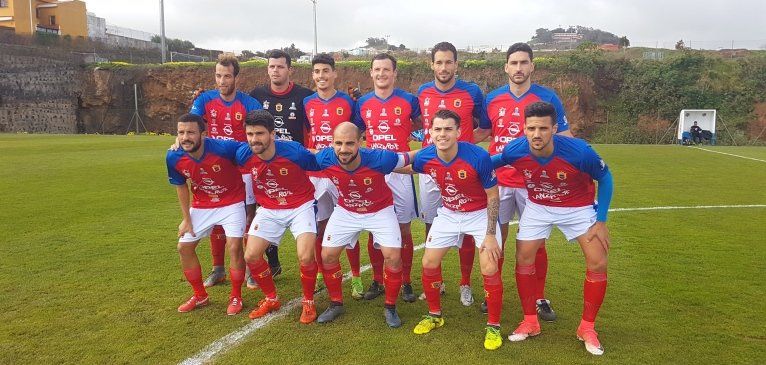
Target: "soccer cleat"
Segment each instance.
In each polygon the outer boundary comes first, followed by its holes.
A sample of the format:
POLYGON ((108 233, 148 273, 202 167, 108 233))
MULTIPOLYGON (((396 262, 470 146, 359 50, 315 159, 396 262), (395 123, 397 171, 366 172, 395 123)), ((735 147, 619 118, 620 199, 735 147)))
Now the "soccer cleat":
POLYGON ((317 275, 315 286, 315 293, 320 291, 325 288, 325 284, 324 282, 323 275, 320 271, 317 275))
POLYGON ((428 333, 434 329, 440 327, 444 325, 444 319, 440 316, 434 316, 430 314, 429 315, 423 316, 423 318, 416 326, 413 331, 416 334, 424 334, 428 333))
POLYGON ((331 322, 338 318, 338 317, 344 313, 344 308, 342 304, 338 305, 338 304, 331 303, 329 307, 317 318, 317 323, 326 323, 331 322))
POLYGON ((309 324, 313 322, 317 319, 317 316, 315 304, 313 300, 309 301, 310 300, 302 300, 302 307, 303 305, 302 312, 300 318, 300 322, 304 324, 309 324))
POLYGON ((385 289, 383 285, 382 285, 378 282, 374 280, 373 280, 370 286, 366 292, 364 293, 363 298, 366 300, 372 300, 376 298, 383 293, 385 289))
POLYGON ((481 313, 486 314, 484 315, 488 314, 488 306, 486 300, 482 301, 480 308, 481 313))
POLYGON ((351 285, 352 289, 351 294, 352 298, 358 300, 363 298, 364 294, 364 289, 361 277, 352 277, 351 281, 351 285))
POLYGON ((508 337, 509 340, 513 342, 523 341, 529 337, 533 337, 539 335, 541 332, 540 326, 538 322, 533 323, 528 321, 522 321, 518 327, 508 337))
POLYGON ((178 312, 183 313, 189 312, 193 310, 198 308, 203 307, 209 304, 209 297, 199 298, 197 296, 193 296, 184 303, 178 307, 178 312))
POLYGON ((399 316, 395 307, 390 308, 386 307, 385 309, 384 307, 384 315, 387 325, 392 328, 397 328, 401 326, 402 322, 399 316))
POLYGON ((248 289, 254 290, 258 288, 258 284, 252 276, 250 272, 249 267, 246 267, 246 271, 245 275, 246 279, 246 285, 248 289))
POLYGON ((499 327, 491 326, 487 326, 486 329, 484 344, 485 349, 490 350, 495 350, 502 346, 502 338, 499 327))
POLYGON ((229 304, 227 308, 227 315, 235 315, 241 312, 243 308, 242 298, 236 297, 230 297, 229 302, 229 304))
MULTIPOLYGON (((446 294, 446 285, 442 282, 440 286, 440 295, 443 296, 446 294)), ((425 300, 426 298, 426 297, 425 293, 421 293, 419 297, 417 298, 420 300, 425 300)))
POLYGON ((412 288, 411 284, 407 283, 408 284, 403 284, 401 290, 401 296, 404 301, 410 303, 414 302, 417 300, 412 288))
POLYGON ((555 321, 557 317, 550 304, 550 301, 546 299, 538 299, 536 302, 537 311, 538 317, 542 320, 549 322, 555 321))
POLYGON ((224 282, 226 278, 226 274, 225 270, 223 266, 215 266, 213 269, 204 281, 204 287, 211 287, 224 282))
POLYGON ((282 269, 281 265, 278 265, 270 268, 271 270, 272 278, 274 278, 282 273, 282 269))
POLYGON ((465 306, 470 306, 474 302, 474 298, 472 293, 472 289, 470 285, 461 285, 460 288, 460 299, 461 303, 465 306))
POLYGON ((578 340, 583 341, 585 345, 586 350, 590 353, 599 356, 604 354, 604 350, 600 343, 598 339, 598 335, 596 331, 592 329, 588 329, 578 328, 577 332, 577 336, 578 340))
POLYGON ((271 312, 277 311, 281 306, 281 302, 277 299, 271 299, 265 298, 258 302, 257 307, 248 315, 251 320, 259 318, 264 316, 271 312))

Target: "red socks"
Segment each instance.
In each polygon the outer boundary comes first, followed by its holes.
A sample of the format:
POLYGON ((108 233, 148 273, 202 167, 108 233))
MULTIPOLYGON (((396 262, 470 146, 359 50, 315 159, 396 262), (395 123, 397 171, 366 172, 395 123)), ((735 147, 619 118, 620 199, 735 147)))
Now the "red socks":
POLYGON ((185 270, 183 270, 184 275, 189 283, 191 284, 195 296, 199 298, 204 298, 208 296, 203 283, 202 276, 201 267, 196 267, 196 268, 185 270))
POLYGON ((545 286, 547 273, 548 269, 548 260, 547 251, 544 243, 539 248, 536 253, 535 262, 535 268, 537 281, 536 294, 535 299, 544 299, 545 286))
POLYGON ((328 291, 329 297, 331 302, 341 303, 343 302, 342 293, 342 281, 343 275, 341 269, 340 263, 334 263, 336 264, 324 265, 322 266, 323 270, 323 275, 324 281, 328 291))
POLYGON ((499 271, 492 275, 483 275, 484 283, 485 297, 487 304, 488 316, 487 323, 488 325, 499 326, 500 322, 502 308, 503 288, 502 279, 499 271))
POLYGON ((213 266, 225 266, 225 257, 226 239, 225 232, 222 226, 216 225, 213 229, 210 235, 211 248, 212 262, 213 266))
POLYGON ((535 296, 537 279, 535 273, 535 265, 533 264, 524 266, 517 264, 516 267, 515 273, 517 288, 524 315, 536 315, 536 300, 535 296))
POLYGON ((383 283, 383 269, 384 259, 382 251, 374 248, 374 239, 371 233, 368 236, 368 243, 367 247, 371 265, 373 273, 373 280, 379 283, 383 283))
POLYGON ((253 263, 248 262, 247 265, 250 269, 251 275, 267 298, 272 299, 276 299, 276 290, 269 264, 262 258, 253 263))
POLYGON ((429 313, 434 314, 441 314, 440 295, 440 289, 442 281, 442 273, 441 266, 434 268, 423 268, 422 275, 422 283, 429 309, 429 313))
POLYGON ((311 262, 311 264, 307 266, 303 265, 300 265, 300 277, 302 286, 303 294, 305 300, 313 300, 314 296, 314 292, 318 270, 318 266, 315 262, 311 262))
POLYGON ((591 322, 595 322, 596 317, 601 305, 602 305, 605 295, 607 284, 607 272, 598 273, 587 270, 586 273, 583 292, 584 304, 582 318, 583 321, 591 322))
POLYGON ((395 306, 396 304, 397 297, 401 289, 402 283, 402 269, 395 270, 386 266, 384 269, 385 302, 385 305, 390 306, 395 306))
POLYGON ((229 271, 231 283, 232 287, 230 296, 240 298, 242 297, 242 285, 245 279, 245 270, 237 270, 233 268, 230 268, 229 271))
POLYGON ((461 274, 461 278, 460 285, 471 285, 471 274, 474 263, 475 249, 476 249, 474 237, 472 236, 465 235, 461 246, 459 249, 459 257, 461 274))
POLYGON ((357 240, 355 247, 351 249, 345 249, 349 261, 350 267, 352 274, 355 278, 360 276, 360 245, 357 240))
POLYGON ((411 233, 402 236, 402 247, 401 252, 402 270, 403 274, 402 277, 403 283, 410 284, 411 282, 411 274, 413 261, 414 249, 413 239, 411 233))

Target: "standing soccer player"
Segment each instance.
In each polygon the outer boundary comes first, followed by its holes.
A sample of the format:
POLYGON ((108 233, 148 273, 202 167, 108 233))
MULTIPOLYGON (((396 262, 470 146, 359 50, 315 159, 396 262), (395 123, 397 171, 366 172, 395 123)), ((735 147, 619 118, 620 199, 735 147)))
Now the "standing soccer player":
POLYGON ((554 225, 560 229, 567 240, 577 240, 585 256, 586 268, 584 287, 584 303, 581 321, 576 333, 578 338, 585 343, 586 350, 596 356, 604 353, 595 330, 595 319, 604 298, 607 284, 607 256, 609 245, 609 234, 606 221, 613 190, 612 176, 606 164, 587 143, 579 139, 555 135, 557 131, 557 109, 552 103, 536 102, 525 107, 525 138, 520 138, 508 144, 500 155, 493 156, 494 167, 510 165, 522 174, 528 193, 528 202, 519 224, 516 246, 516 283, 525 318, 509 337, 510 341, 520 341, 540 333, 540 327, 536 313, 535 303, 537 282, 535 260, 536 252, 549 236, 554 225), (594 179, 598 182, 598 204, 594 203, 594 179))
MULTIPOLYGON (((332 138, 335 127, 343 122, 352 121, 354 101, 346 94, 337 90, 335 86, 337 75, 334 58, 327 54, 319 54, 312 59, 312 77, 318 91, 303 100, 303 105, 309 121, 308 148, 317 150, 332 146, 332 138)), ((317 235, 315 245, 317 263, 321 265, 321 251, 324 232, 327 222, 338 200, 338 192, 331 180, 321 172, 307 172, 315 189, 315 199, 317 203, 317 235)), ((352 288, 352 298, 361 299, 364 293, 364 289, 360 274, 360 249, 358 244, 346 251, 352 272, 351 284, 352 288)), ((365 128, 364 124, 357 126, 361 129, 365 128)))
MULTIPOLYGON (((412 129, 420 129, 420 110, 416 96, 395 87, 396 75, 396 59, 388 54, 382 53, 375 56, 372 61, 370 73, 375 90, 359 98, 356 105, 355 122, 366 126, 366 140, 368 148, 402 152, 410 151, 408 140, 412 129)), ((407 174, 393 173, 386 176, 386 181, 393 193, 396 214, 402 236, 402 256, 403 274, 402 297, 405 302, 412 302, 416 300, 411 284, 411 274, 414 249, 411 230, 411 221, 418 216, 413 176, 407 174)), ((381 286, 383 260, 382 255, 373 248, 373 241, 378 241, 374 237, 367 242, 374 279, 363 298, 370 300, 378 296, 383 290, 381 286)))
MULTIPOLYGON (((524 42, 511 45, 506 53, 506 62, 504 69, 508 76, 509 83, 489 93, 485 101, 485 109, 491 121, 491 129, 480 127, 475 130, 476 141, 480 142, 492 135, 488 151, 491 155, 500 154, 505 145, 518 138, 523 137, 525 121, 524 110, 527 105, 539 101, 551 102, 557 110, 557 130, 561 135, 571 136, 562 102, 553 90, 532 83, 530 77, 534 70, 533 55, 531 47, 524 42)), ((522 217, 527 196, 522 177, 519 172, 509 166, 497 169, 500 198, 500 220, 503 243, 507 239, 509 223, 515 215, 522 217)), ((544 292, 548 266, 547 252, 544 243, 537 253, 535 262, 538 281, 536 301, 540 318, 547 321, 554 321, 556 317, 549 300, 545 299, 544 292)), ((500 267, 502 271, 502 259, 500 267)))
POLYGON ((259 318, 280 308, 281 304, 277 297, 276 288, 268 264, 263 258, 264 251, 271 245, 279 245, 285 230, 289 227, 296 241, 298 258, 300 263, 300 277, 303 290, 303 310, 299 322, 306 324, 313 322, 317 317, 314 302, 314 291, 318 267, 314 257, 314 242, 316 238, 316 222, 314 198, 314 189, 305 172, 319 170, 314 155, 297 142, 275 140, 274 117, 266 111, 260 110, 248 114, 245 121, 249 149, 239 150, 237 161, 251 172, 255 189, 256 200, 260 206, 248 232, 248 242, 245 253, 245 259, 252 275, 257 282, 265 297, 249 315, 251 319, 259 318))
POLYGON ((344 312, 341 284, 343 275, 338 260, 342 251, 357 244, 360 233, 364 230, 371 232, 375 240, 374 245, 381 251, 384 258, 384 275, 383 279, 385 296, 384 317, 389 327, 395 328, 401 326, 401 321, 396 310, 396 300, 402 284, 401 236, 397 225, 393 194, 386 181, 386 175, 397 169, 409 164, 411 155, 384 150, 360 148, 362 132, 358 127, 349 122, 343 122, 336 127, 333 137, 333 147, 321 150, 316 156, 317 162, 339 191, 338 205, 334 210, 329 220, 323 243, 322 256, 324 278, 331 304, 316 320, 320 323, 326 323, 334 320, 344 312))
MULTIPOLYGON (((431 50, 432 63, 431 67, 434 73, 434 80, 424 84, 419 88, 417 94, 421 111, 425 136, 423 142, 424 148, 433 143, 430 134, 431 121, 437 111, 442 110, 450 110, 458 114, 460 118, 460 127, 459 141, 474 143, 473 132, 476 124, 480 128, 490 129, 491 125, 484 108, 484 96, 478 85, 458 79, 456 75, 458 67, 457 50, 450 42, 439 42, 431 50)), ((419 175, 420 215, 425 224, 427 237, 437 211, 441 204, 440 189, 428 173, 419 175)), ((461 273, 460 290, 460 300, 463 305, 470 306, 474 301, 471 285, 471 274, 473 266, 475 253, 475 245, 473 241, 473 236, 465 236, 466 243, 459 246, 459 253, 461 273)))
MULTIPOLYGON (((200 93, 193 103, 190 113, 201 116, 205 119, 208 125, 207 136, 218 139, 234 140, 240 142, 245 142, 244 117, 251 111, 261 109, 261 104, 255 99, 235 89, 240 69, 238 61, 233 54, 222 53, 218 58, 215 68, 215 77, 217 89, 200 93)), ((225 280, 224 258, 225 254, 226 238, 222 226, 215 226, 210 235, 213 269, 204 282, 205 287, 211 287, 225 280)), ((253 219, 255 208, 250 174, 243 170, 242 179, 245 183, 247 225, 253 219)), ((252 279, 248 277, 248 286, 253 286, 252 279)))
MULTIPOLYGON (((270 81, 269 85, 253 89, 249 94, 263 104, 263 109, 267 110, 274 116, 276 135, 277 139, 294 141, 307 146, 307 133, 309 126, 303 106, 303 100, 313 92, 309 89, 293 83, 290 78, 293 71, 290 55, 280 50, 273 50, 268 55, 268 61, 267 70, 270 81)), ((266 253, 272 272, 275 276, 281 274, 281 266, 279 262, 277 246, 270 246, 266 253)))
POLYGON ((501 276, 498 267, 498 260, 502 255, 498 217, 499 202, 497 183, 490 155, 483 149, 471 143, 458 141, 461 133, 460 116, 452 111, 444 109, 436 112, 429 130, 433 144, 417 153, 413 161, 412 169, 416 172, 430 175, 439 188, 442 202, 427 238, 423 260, 422 282, 429 308, 428 313, 413 330, 417 334, 424 334, 444 324, 439 291, 442 280, 441 261, 450 248, 468 244, 463 238, 467 235, 473 236, 480 248, 479 253, 481 271, 484 279, 484 290, 489 309, 484 345, 489 351, 501 347, 500 322, 503 289, 501 276))
POLYGON ((246 221, 244 205, 245 194, 241 174, 235 163, 239 143, 204 137, 205 123, 201 116, 191 114, 185 114, 179 118, 177 125, 178 137, 181 149, 168 151, 166 158, 169 180, 176 188, 183 218, 178 230, 178 247, 183 273, 195 292, 192 297, 178 308, 178 312, 189 312, 210 302, 202 280, 200 264, 195 250, 200 239, 209 235, 214 226, 219 225, 223 227, 230 256, 230 273, 232 286, 227 311, 227 315, 235 315, 242 310, 241 287, 245 276, 242 246, 242 238, 246 221), (194 198, 190 201, 190 187, 194 198), (187 180, 191 186, 187 186, 187 180))

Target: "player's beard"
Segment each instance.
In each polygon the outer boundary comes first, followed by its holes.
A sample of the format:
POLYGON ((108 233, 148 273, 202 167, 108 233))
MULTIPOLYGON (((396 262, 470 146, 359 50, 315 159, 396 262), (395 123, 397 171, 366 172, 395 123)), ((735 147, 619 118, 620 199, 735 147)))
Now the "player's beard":
POLYGON ((446 74, 437 74, 437 80, 442 84, 447 84, 451 82, 455 76, 455 74, 453 73, 448 73, 446 74), (447 77, 446 80, 442 78, 447 77))
POLYGON ((516 76, 519 76, 519 74, 514 74, 514 75, 510 77, 510 81, 515 84, 520 85, 526 83, 530 76, 528 73, 527 75, 521 74, 521 76, 523 76, 522 80, 518 81, 517 82, 516 76))
POLYGON ((185 152, 190 153, 194 153, 198 151, 201 146, 201 142, 199 143, 192 140, 183 140, 182 142, 181 140, 181 145, 185 152), (188 150, 185 146, 186 143, 191 143, 192 145, 188 150))
POLYGON ((354 154, 338 154, 338 160, 340 164, 346 166, 352 164, 357 158, 359 153, 358 151, 354 154), (350 156, 350 158, 344 162, 344 160, 341 156, 350 156))
POLYGON ((235 90, 235 89, 234 85, 229 85, 227 86, 219 86, 218 88, 221 95, 221 96, 225 97, 229 97, 234 94, 235 90))
POLYGON ((545 149, 551 141, 553 139, 549 139, 547 142, 543 140, 545 139, 539 138, 533 138, 529 145, 531 148, 537 151, 541 151, 545 149))
POLYGON ((270 146, 270 142, 265 142, 267 143, 260 143, 252 144, 250 145, 251 149, 252 152, 257 155, 260 154, 264 153, 270 146))

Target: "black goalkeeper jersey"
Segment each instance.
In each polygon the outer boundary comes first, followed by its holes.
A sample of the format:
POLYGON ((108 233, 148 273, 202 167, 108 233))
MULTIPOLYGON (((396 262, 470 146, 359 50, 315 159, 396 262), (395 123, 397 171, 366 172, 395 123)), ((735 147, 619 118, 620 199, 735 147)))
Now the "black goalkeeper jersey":
POLYGON ((275 129, 277 139, 288 140, 299 142, 305 146, 307 137, 306 134, 310 127, 303 105, 303 99, 315 93, 309 89, 296 84, 291 83, 291 86, 285 94, 278 94, 273 92, 269 85, 253 89, 249 94, 262 104, 264 109, 270 112, 275 118, 275 129))

